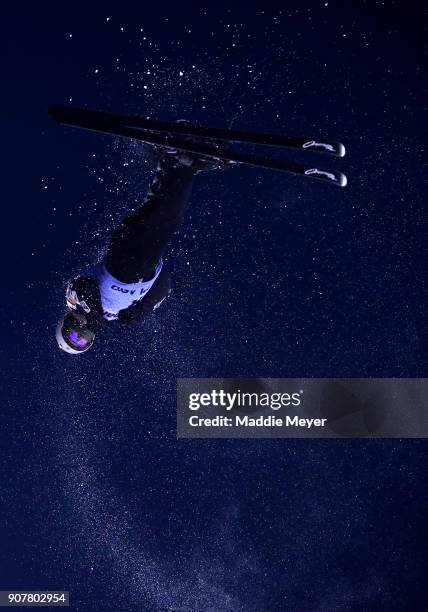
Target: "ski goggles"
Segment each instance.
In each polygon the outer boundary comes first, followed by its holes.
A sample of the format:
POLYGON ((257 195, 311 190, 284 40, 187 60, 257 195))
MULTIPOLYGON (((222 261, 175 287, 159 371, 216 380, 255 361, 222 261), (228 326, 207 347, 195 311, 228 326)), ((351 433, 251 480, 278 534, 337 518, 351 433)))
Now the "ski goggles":
POLYGON ((62 334, 64 339, 71 348, 82 351, 89 347, 94 342, 94 333, 86 327, 84 322, 75 317, 73 314, 69 314, 64 318, 62 329, 62 334))
POLYGON ((74 347, 78 349, 83 349, 89 346, 91 339, 85 336, 81 331, 75 330, 71 330, 66 333, 66 338, 70 344, 74 347))

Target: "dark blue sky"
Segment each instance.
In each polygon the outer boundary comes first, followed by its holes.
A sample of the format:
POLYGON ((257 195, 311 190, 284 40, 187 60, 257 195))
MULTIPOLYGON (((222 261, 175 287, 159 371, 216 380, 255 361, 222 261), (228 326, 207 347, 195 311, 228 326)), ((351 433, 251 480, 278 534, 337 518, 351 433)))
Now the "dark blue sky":
POLYGON ((295 611, 424 610, 426 445, 423 441, 175 440, 175 381, 178 376, 425 376, 423 222, 422 16, 401 2, 307 2, 256 8, 125 3, 45 4, 2 8, 2 207, 3 314, 1 318, 3 414, 0 435, 0 588, 68 589, 75 610, 196 610, 295 611), (109 232, 125 212, 144 198, 153 164, 142 146, 53 125, 45 111, 48 103, 64 103, 167 119, 188 118, 203 124, 336 139, 345 142, 348 153, 345 159, 323 162, 348 174, 349 187, 340 189, 273 172, 244 168, 198 177, 187 222, 167 257, 175 288, 169 302, 141 328, 117 331, 81 360, 59 355, 52 332, 63 308, 63 284, 69 277, 88 269, 101 253, 109 232))

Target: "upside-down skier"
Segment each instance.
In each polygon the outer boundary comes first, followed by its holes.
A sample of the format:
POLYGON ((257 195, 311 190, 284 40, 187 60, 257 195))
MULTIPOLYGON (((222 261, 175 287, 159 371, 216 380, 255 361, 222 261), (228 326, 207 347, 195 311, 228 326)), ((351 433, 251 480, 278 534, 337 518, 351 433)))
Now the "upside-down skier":
POLYGON ((225 165, 219 160, 166 149, 160 156, 158 167, 143 205, 126 216, 112 234, 105 259, 94 266, 90 275, 79 276, 69 281, 66 290, 67 312, 57 326, 56 337, 59 347, 65 352, 75 355, 82 354, 92 347, 95 339, 113 324, 127 324, 139 322, 161 305, 170 291, 170 278, 163 261, 163 256, 168 245, 183 221, 195 177, 201 171, 221 168, 225 165))
POLYGON ((69 281, 66 292, 67 312, 57 327, 56 336, 60 348, 70 354, 81 354, 92 346, 96 337, 113 324, 126 324, 141 321, 161 304, 170 291, 170 280, 163 264, 163 255, 169 243, 183 221, 195 176, 199 171, 216 169, 238 163, 286 172, 344 187, 347 183, 346 175, 333 169, 328 171, 283 159, 261 157, 243 152, 229 150, 229 143, 237 142, 282 147, 343 157, 346 150, 341 142, 321 140, 193 126, 187 122, 171 123, 74 108, 52 106, 48 109, 52 117, 61 124, 143 141, 156 147, 160 160, 156 174, 143 205, 129 214, 112 234, 105 259, 94 267, 89 275, 77 277, 69 281))

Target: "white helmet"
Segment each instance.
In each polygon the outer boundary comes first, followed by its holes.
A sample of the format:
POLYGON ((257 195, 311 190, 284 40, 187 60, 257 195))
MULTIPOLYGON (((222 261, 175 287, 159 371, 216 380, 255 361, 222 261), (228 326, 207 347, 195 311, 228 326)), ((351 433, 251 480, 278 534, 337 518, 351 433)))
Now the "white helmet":
POLYGON ((70 354, 76 355, 87 351, 93 345, 95 334, 86 327, 86 318, 82 315, 75 313, 66 313, 63 319, 59 321, 56 331, 56 339, 61 350, 70 354))

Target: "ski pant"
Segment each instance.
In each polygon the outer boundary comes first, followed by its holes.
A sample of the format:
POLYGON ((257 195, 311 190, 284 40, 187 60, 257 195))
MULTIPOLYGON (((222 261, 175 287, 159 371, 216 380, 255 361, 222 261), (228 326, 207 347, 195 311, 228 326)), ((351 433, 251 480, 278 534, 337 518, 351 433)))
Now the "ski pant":
POLYGON ((173 167, 168 160, 159 166, 143 205, 129 214, 114 231, 111 237, 106 258, 106 267, 113 276, 123 283, 130 283, 153 278, 156 266, 173 236, 180 227, 187 209, 195 175, 194 169, 184 166, 173 167))

